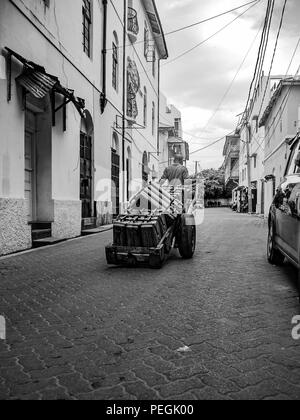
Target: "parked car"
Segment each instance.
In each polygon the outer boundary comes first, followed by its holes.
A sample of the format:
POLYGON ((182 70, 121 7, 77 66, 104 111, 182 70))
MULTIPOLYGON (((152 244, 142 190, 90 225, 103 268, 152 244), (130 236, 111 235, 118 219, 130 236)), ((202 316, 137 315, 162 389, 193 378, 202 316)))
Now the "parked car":
POLYGON ((298 136, 294 141, 292 145, 284 179, 277 191, 269 213, 268 255, 268 259, 271 264, 278 265, 282 264, 286 258, 298 268, 298 286, 300 294, 300 137, 298 136))

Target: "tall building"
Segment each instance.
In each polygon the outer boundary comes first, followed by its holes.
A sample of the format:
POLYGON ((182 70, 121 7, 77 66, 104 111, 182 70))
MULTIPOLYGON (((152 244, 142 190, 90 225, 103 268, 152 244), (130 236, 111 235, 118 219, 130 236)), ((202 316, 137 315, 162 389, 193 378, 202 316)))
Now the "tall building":
POLYGON ((1 128, 0 149, 0 255, 31 248, 33 241, 36 246, 55 241, 79 236, 83 230, 111 222, 113 215, 119 213, 133 190, 141 185, 141 179, 146 180, 158 172, 158 145, 159 81, 160 60, 167 58, 168 53, 162 28, 154 0, 97 1, 93 0, 2 0, 0 4, 0 124, 1 128))

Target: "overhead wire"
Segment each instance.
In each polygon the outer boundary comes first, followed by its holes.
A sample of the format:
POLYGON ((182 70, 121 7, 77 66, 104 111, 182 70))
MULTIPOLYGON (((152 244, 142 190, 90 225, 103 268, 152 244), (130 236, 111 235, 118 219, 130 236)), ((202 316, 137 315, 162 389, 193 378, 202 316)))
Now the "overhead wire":
POLYGON ((172 59, 163 64, 162 67, 164 67, 177 61, 188 54, 192 52, 214 37, 220 33, 228 27, 232 25, 235 21, 239 19, 244 15, 251 9, 263 0, 259 0, 253 4, 247 9, 242 13, 237 16, 232 20, 210 36, 204 40, 196 44, 196 45, 180 54, 172 59))
MULTIPOLYGON (((183 31, 200 25, 216 19, 238 10, 252 4, 256 3, 261 0, 254 0, 246 3, 234 8, 221 13, 210 17, 192 24, 177 28, 177 29, 167 32, 162 35, 157 35, 156 38, 162 37, 162 36, 166 37, 183 31)), ((125 48, 132 45, 130 44, 126 44, 125 46, 123 45, 116 47, 120 49, 125 48)), ((139 44, 144 43, 144 39, 143 41, 137 41, 136 44, 139 44)), ((105 50, 109 51, 113 49, 111 48, 107 49, 105 50)))
POLYGON ((277 34, 273 53, 267 81, 264 91, 263 100, 262 98, 261 104, 258 115, 260 117, 264 103, 271 75, 273 67, 274 61, 276 55, 278 44, 279 38, 281 33, 283 22, 286 9, 287 1, 288 0, 285 0, 284 3, 281 15, 281 17, 277 34))
POLYGON ((263 64, 262 63, 262 59, 265 55, 266 47, 267 43, 266 42, 266 34, 269 33, 270 29, 271 11, 271 7, 273 4, 273 0, 268 0, 268 3, 265 17, 265 21, 260 43, 259 50, 256 62, 253 76, 251 81, 249 90, 247 98, 246 105, 243 115, 243 120, 246 116, 248 111, 248 107, 250 102, 253 86, 254 86, 254 92, 256 87, 255 83, 260 74, 260 69, 263 64))

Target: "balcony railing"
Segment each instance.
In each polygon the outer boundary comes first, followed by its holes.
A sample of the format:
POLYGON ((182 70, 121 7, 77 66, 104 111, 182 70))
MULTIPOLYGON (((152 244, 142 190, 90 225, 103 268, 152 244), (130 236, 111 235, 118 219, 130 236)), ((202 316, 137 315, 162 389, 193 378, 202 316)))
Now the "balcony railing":
POLYGON ((128 7, 128 32, 136 37, 139 33, 139 27, 136 10, 130 7, 128 7))

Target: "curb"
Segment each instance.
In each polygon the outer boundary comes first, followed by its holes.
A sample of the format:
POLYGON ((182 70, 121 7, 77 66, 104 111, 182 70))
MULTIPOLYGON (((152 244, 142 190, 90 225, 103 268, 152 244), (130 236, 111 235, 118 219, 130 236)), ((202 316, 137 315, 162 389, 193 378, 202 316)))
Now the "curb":
POLYGON ((0 262, 13 258, 20 256, 45 250, 56 247, 65 243, 73 242, 81 240, 86 240, 88 239, 109 231, 113 229, 113 225, 108 225, 96 233, 92 233, 88 235, 75 237, 76 238, 64 239, 63 239, 58 242, 54 244, 36 248, 31 248, 23 251, 17 252, 7 255, 0 257, 0 262))

